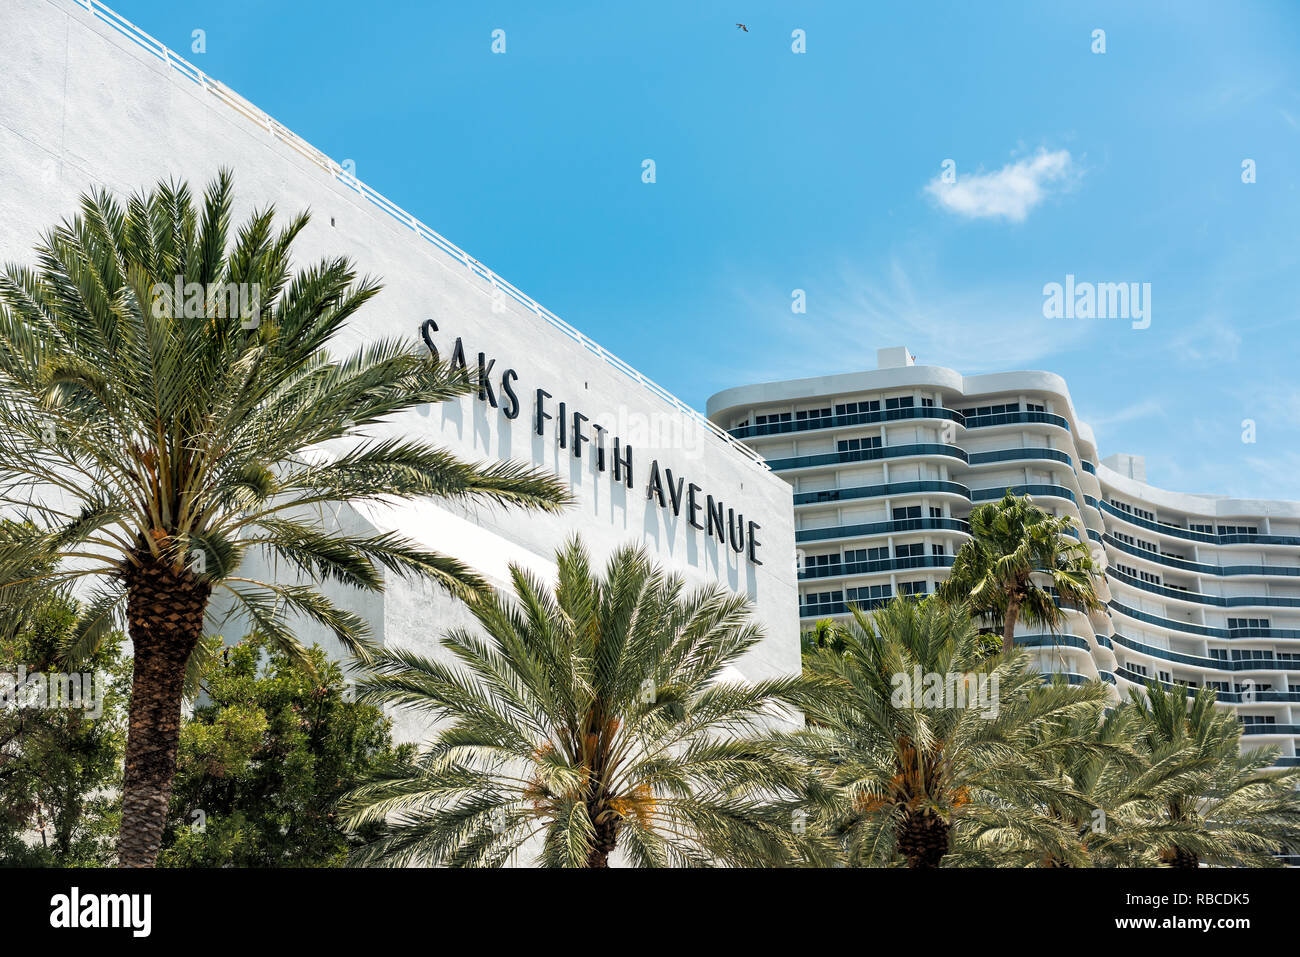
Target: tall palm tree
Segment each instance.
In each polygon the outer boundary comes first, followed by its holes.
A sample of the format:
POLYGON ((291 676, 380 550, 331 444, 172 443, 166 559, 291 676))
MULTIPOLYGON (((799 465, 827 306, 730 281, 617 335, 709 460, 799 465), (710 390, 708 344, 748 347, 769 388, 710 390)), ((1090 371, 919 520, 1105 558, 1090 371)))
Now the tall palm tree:
POLYGON ((909 867, 937 867, 952 848, 952 827, 978 805, 1013 809, 1047 801, 1059 784, 1028 773, 1052 752, 1088 745, 1083 735, 1046 739, 1038 731, 1046 722, 1093 714, 1105 693, 1100 687, 1073 688, 1062 683, 1044 686, 1042 676, 1028 670, 1023 651, 1008 659, 984 655, 968 607, 933 598, 920 602, 898 599, 870 615, 855 607, 842 652, 826 649, 806 652, 805 669, 818 684, 817 692, 800 702, 810 722, 807 730, 784 736, 784 747, 822 773, 821 785, 810 797, 830 830, 839 835, 852 865, 885 865, 901 856, 909 867))
POLYGON ((102 190, 82 197, 80 213, 47 233, 36 250, 36 268, 7 267, 0 281, 0 505, 16 508, 35 527, 0 540, 0 580, 13 593, 34 556, 55 559, 58 584, 89 577, 96 585, 79 628, 79 653, 94 645, 125 611, 134 657, 119 855, 123 866, 150 866, 158 851, 174 769, 183 689, 214 594, 224 595, 264 635, 302 656, 287 623, 294 614, 328 628, 346 648, 363 652, 368 632, 360 616, 335 606, 313 583, 326 579, 364 590, 381 589, 384 572, 430 578, 458 594, 473 596, 483 584, 466 565, 393 534, 351 534, 326 523, 325 509, 342 504, 430 495, 556 510, 567 500, 559 481, 515 464, 470 465, 417 438, 364 440, 356 430, 416 407, 465 395, 473 385, 400 340, 378 341, 339 359, 328 352, 343 325, 381 289, 340 256, 292 271, 292 244, 309 222, 304 212, 277 229, 272 207, 254 212, 231 237, 232 176, 222 170, 196 205, 186 184, 162 183, 122 204, 102 190), (298 582, 254 580, 241 563, 252 552, 300 573, 298 582))
POLYGON ((383 650, 373 662, 374 675, 359 686, 360 697, 409 709, 441 723, 439 733, 417 759, 357 789, 346 805, 355 824, 388 819, 388 835, 359 855, 362 862, 497 866, 531 857, 544 866, 604 868, 617 849, 634 866, 795 863, 812 842, 795 809, 803 771, 767 748, 764 734, 783 715, 800 678, 774 678, 750 684, 732 679, 732 666, 761 639, 746 599, 716 584, 687 591, 681 580, 656 568, 641 549, 619 549, 597 575, 583 546, 575 539, 557 553, 558 575, 553 589, 519 568, 511 569, 513 594, 482 599, 470 605, 479 630, 453 630, 440 639, 453 664, 405 651, 383 650))
POLYGON ((1300 847, 1300 793, 1296 791, 1300 769, 1266 770, 1278 756, 1276 750, 1263 748, 1240 752, 1241 727, 1233 712, 1215 708, 1216 693, 1204 687, 1191 696, 1183 685, 1167 689, 1157 682, 1149 682, 1144 693, 1133 689, 1133 705, 1143 723, 1138 740, 1151 754, 1177 747, 1201 756, 1207 765, 1198 780, 1161 801, 1161 818, 1173 831, 1158 853, 1160 861, 1170 867, 1195 868, 1203 862, 1213 866, 1280 866, 1275 854, 1282 848, 1294 854, 1300 847))
POLYGON ((973 508, 969 521, 972 538, 957 553, 949 577, 939 586, 939 593, 950 600, 967 602, 976 615, 1001 624, 1003 656, 1010 657, 1013 647, 1017 622, 1058 631, 1066 619, 1057 601, 1087 613, 1102 607, 1094 585, 1098 571, 1071 518, 1052 516, 1033 503, 1028 496, 1015 497, 1008 488, 1002 500, 973 508))

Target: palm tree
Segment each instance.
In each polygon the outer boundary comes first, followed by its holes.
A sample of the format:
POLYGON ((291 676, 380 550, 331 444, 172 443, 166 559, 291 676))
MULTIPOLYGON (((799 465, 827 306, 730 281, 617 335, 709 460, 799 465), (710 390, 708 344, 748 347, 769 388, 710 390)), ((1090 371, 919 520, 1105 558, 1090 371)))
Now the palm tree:
POLYGON ((1095 713, 1105 691, 1099 687, 1072 688, 1062 682, 1044 686, 1042 676, 1028 670, 1023 651, 1008 659, 985 656, 967 606, 932 598, 919 602, 897 599, 870 615, 855 607, 842 652, 814 649, 805 656, 805 669, 818 684, 817 692, 799 702, 810 720, 807 730, 784 736, 783 747, 822 773, 821 786, 809 796, 830 830, 839 835, 852 865, 885 865, 900 856, 909 867, 937 867, 951 849, 953 826, 977 806, 1019 808, 1047 801, 1058 785, 1035 778, 1029 771, 1058 750, 1089 746, 1082 736, 1045 740, 1038 730, 1047 722, 1095 713))
POLYGON ((1150 754, 1178 747, 1200 756, 1206 767, 1196 781, 1161 801, 1160 817, 1173 831, 1158 853, 1160 861, 1170 867, 1195 868, 1203 862, 1213 866, 1281 866, 1275 853, 1284 849, 1292 853, 1300 846, 1300 795, 1296 790, 1300 769, 1266 770, 1278 756, 1274 749, 1253 749, 1243 754, 1240 749, 1241 726, 1232 711, 1216 709, 1214 689, 1201 688, 1192 696, 1183 685, 1167 689, 1157 682, 1149 682, 1144 693, 1133 689, 1133 705, 1143 723, 1138 740, 1150 754))
POLYGON ((829 648, 839 651, 843 649, 843 627, 830 618, 825 618, 817 620, 813 627, 801 633, 801 647, 806 650, 816 648, 829 648))
POLYGON ((1137 744, 1142 722, 1136 709, 1126 704, 1105 711, 1100 701, 1092 711, 1043 723, 1035 735, 1043 761, 1029 773, 1057 784, 1043 801, 1011 808, 988 805, 974 808, 959 825, 956 841, 961 847, 961 863, 1050 867, 1155 866, 1161 848, 1186 827, 1166 820, 1160 811, 1165 801, 1198 788, 1209 760, 1204 754, 1178 744, 1167 744, 1150 751, 1137 744), (1087 747, 1050 747, 1052 742, 1089 742, 1087 747))
POLYGON ((325 509, 351 503, 432 496, 556 510, 567 500, 559 481, 514 464, 470 465, 419 439, 362 440, 357 430, 418 406, 464 396, 474 385, 400 340, 378 341, 340 359, 328 352, 344 323, 381 289, 340 256, 291 271, 292 244, 309 222, 304 212, 276 230, 274 209, 255 211, 231 239, 232 177, 224 169, 208 187, 198 209, 186 184, 164 183, 121 204, 105 191, 83 196, 80 213, 43 236, 33 269, 9 266, 0 281, 0 504, 15 508, 36 527, 0 540, 0 579, 13 594, 32 559, 56 560, 55 583, 93 579, 74 657, 96 644, 125 611, 134 657, 119 856, 124 866, 150 866, 158 853, 175 763, 183 688, 214 595, 221 594, 263 634, 302 659, 303 651, 286 624, 295 615, 327 627, 347 649, 364 653, 368 630, 359 615, 337 607, 314 586, 322 579, 368 591, 382 588, 383 572, 431 579, 460 595, 474 596, 483 584, 466 565, 393 534, 351 534, 327 524, 325 509), (296 583, 255 580, 240 565, 251 552, 300 573, 296 583))
POLYGON ((1011 656, 1018 621, 1057 632, 1064 622, 1064 614, 1057 602, 1087 613, 1102 607, 1093 582, 1099 573, 1071 518, 1052 516, 1034 504, 1028 496, 1015 497, 1008 488, 1000 502, 984 504, 973 509, 969 520, 972 538, 957 553, 949 577, 939 587, 939 593, 950 600, 968 602, 974 614, 1001 624, 1003 657, 1011 656))
POLYGON ((597 575, 583 546, 574 539, 557 554, 558 574, 553 589, 518 567, 511 570, 513 594, 481 599, 470 606, 480 633, 457 628, 440 639, 453 664, 409 652, 383 650, 373 662, 374 675, 359 686, 361 698, 407 708, 442 723, 440 731, 418 758, 357 789, 346 804, 353 824, 388 820, 388 834, 358 855, 361 862, 499 866, 528 855, 544 866, 604 868, 617 848, 633 866, 761 865, 794 863, 811 843, 796 810, 802 769, 768 749, 764 730, 793 714, 784 707, 801 681, 789 676, 750 683, 732 680, 734 664, 761 639, 746 599, 716 584, 687 591, 681 580, 656 568, 641 549, 619 549, 597 575))

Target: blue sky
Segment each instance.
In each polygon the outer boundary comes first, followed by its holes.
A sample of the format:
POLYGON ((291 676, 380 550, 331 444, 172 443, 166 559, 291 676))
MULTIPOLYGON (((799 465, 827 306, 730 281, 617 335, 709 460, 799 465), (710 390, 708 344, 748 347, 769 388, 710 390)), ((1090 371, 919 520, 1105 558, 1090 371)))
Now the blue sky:
POLYGON ((358 176, 697 408, 715 391, 744 382, 874 368, 876 347, 906 343, 922 362, 973 372, 1045 368, 1065 375, 1081 415, 1095 427, 1103 453, 1144 453, 1151 482, 1174 490, 1300 499, 1300 240, 1300 81, 1300 3, 811 3, 476 3, 219 0, 114 0, 113 8, 339 160, 354 160, 358 176), (1043 286, 1069 274, 1081 281, 1151 283, 1151 327, 1135 330, 1126 319, 1045 319, 1043 286), (190 53, 192 30, 206 31, 206 53, 190 53), (806 291, 807 313, 791 312, 792 290, 806 291), (505 30, 506 54, 491 53, 492 30, 505 30), (806 54, 792 53, 792 30, 806 31, 806 54), (644 159, 656 161, 656 183, 641 182, 644 159), (947 159, 955 162, 956 184, 937 180, 947 159), (1242 183, 1243 160, 1255 160, 1256 183, 1242 183), (1105 30, 1105 54, 1092 53, 1094 29, 1105 30), (1255 443, 1243 443, 1243 419, 1255 421, 1255 443))

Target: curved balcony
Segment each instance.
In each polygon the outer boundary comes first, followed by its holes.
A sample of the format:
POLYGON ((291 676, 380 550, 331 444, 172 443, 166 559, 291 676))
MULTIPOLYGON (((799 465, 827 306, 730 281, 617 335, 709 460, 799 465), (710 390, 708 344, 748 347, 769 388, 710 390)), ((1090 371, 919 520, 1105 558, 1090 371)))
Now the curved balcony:
POLYGON ((1130 607, 1116 600, 1108 602, 1108 607, 1133 619, 1184 633, 1228 639, 1257 638, 1300 638, 1300 630, 1269 628, 1246 628, 1228 629, 1202 625, 1160 617, 1130 607))
POLYGON ((1300 725, 1292 724, 1243 724, 1241 730, 1242 735, 1276 735, 1287 736, 1300 734, 1300 725))
POLYGON ((1000 500, 1008 489, 1015 495, 1028 495, 1053 496, 1067 499, 1077 504, 1077 499, 1071 490, 1062 486, 1045 484, 1003 486, 985 489, 972 489, 970 495, 973 502, 1000 500))
POLYGON ((1167 598, 1218 607, 1232 608, 1249 607, 1300 607, 1300 598, 1271 596, 1217 596, 1177 589, 1144 581, 1112 566, 1106 569, 1105 575, 1129 585, 1167 598))
POLYGON ((1204 657, 1153 646, 1115 633, 1111 637, 1112 642, 1126 649, 1172 662, 1225 673, 1249 671, 1293 671, 1300 672, 1300 661, 1271 658, 1227 660, 1204 657))
POLYGON ((1146 529, 1186 540, 1218 545, 1254 544, 1259 545, 1289 545, 1300 546, 1300 537, 1251 534, 1217 534, 1198 532, 1146 519, 1126 512, 1114 506, 1110 502, 1102 500, 1096 503, 1096 507, 1126 522, 1146 529))
POLYGON ((1046 424, 1056 426, 1068 432, 1070 428, 1068 421, 1064 417, 1052 413, 1029 411, 1010 412, 966 417, 964 421, 966 429, 1017 424, 1046 424))
POLYGON ((874 461, 901 457, 942 455, 958 459, 964 463, 967 459, 967 453, 959 447, 936 443, 921 443, 897 446, 885 446, 848 451, 824 453, 767 460, 769 467, 777 472, 795 469, 874 461))
POLYGON ((1017 647, 1034 648, 1069 647, 1080 649, 1089 653, 1091 649, 1087 640, 1072 634, 1036 634, 1034 635, 1019 635, 1014 637, 1014 642, 1017 647))
POLYGON ((876 599, 862 599, 851 602, 840 601, 836 602, 809 603, 800 605, 799 612, 801 618, 817 618, 849 614, 849 604, 853 605, 864 611, 872 611, 881 607, 889 602, 893 598, 880 598, 876 599))
POLYGON ((1081 459, 1080 464, 1084 471, 1095 476, 1096 474, 1096 468, 1095 464, 1085 459, 1081 459))
POLYGON ((1030 460, 1052 460, 1060 462, 1073 468, 1072 458, 1066 453, 1060 450, 1046 447, 1028 447, 968 453, 968 464, 972 466, 1011 461, 1030 460))
POLYGON ((932 406, 905 408, 843 414, 787 421, 744 426, 729 430, 729 434, 738 439, 815 431, 827 429, 857 426, 904 420, 925 419, 937 419, 963 423, 963 417, 954 410, 932 406))
POLYGON ((872 523, 799 530, 795 533, 796 543, 839 539, 860 538, 886 534, 931 530, 954 531, 969 535, 969 524, 962 520, 946 518, 914 518, 872 523))
MULTIPOLYGON (((1300 692, 1283 692, 1261 691, 1244 692, 1224 691, 1215 689, 1216 700, 1225 703, 1247 704, 1286 703, 1300 701, 1300 692)), ((1145 676, 1121 666, 1115 670, 1117 674, 1134 683, 1144 686, 1149 683, 1155 683, 1169 691, 1181 687, 1189 697, 1194 696, 1199 689, 1180 683, 1170 683, 1145 676)), ((1283 725, 1243 725, 1243 734, 1246 727, 1287 727, 1283 725)), ((1291 732, 1281 731, 1277 734, 1287 734, 1291 732)))
POLYGON ((1243 576, 1265 576, 1300 577, 1300 567, 1259 565, 1245 565, 1223 566, 1200 563, 1165 555, 1122 542, 1107 534, 1101 537, 1105 543, 1129 554, 1166 566, 1199 574, 1220 577, 1243 576))
POLYGON ((800 581, 855 575, 875 574, 881 572, 922 568, 950 568, 955 560, 953 555, 921 555, 854 562, 836 563, 805 568, 800 570, 797 577, 800 581))
POLYGON ((794 493, 793 500, 795 505, 820 504, 852 499, 872 498, 925 493, 937 493, 954 495, 969 501, 972 493, 968 487, 952 482, 933 480, 906 482, 794 493))
POLYGON ((1054 678, 1058 677, 1065 678, 1068 684, 1074 686, 1087 684, 1098 679, 1092 678, 1077 673, 1052 671, 1054 672, 1043 673, 1042 677, 1045 683, 1049 682, 1054 678))

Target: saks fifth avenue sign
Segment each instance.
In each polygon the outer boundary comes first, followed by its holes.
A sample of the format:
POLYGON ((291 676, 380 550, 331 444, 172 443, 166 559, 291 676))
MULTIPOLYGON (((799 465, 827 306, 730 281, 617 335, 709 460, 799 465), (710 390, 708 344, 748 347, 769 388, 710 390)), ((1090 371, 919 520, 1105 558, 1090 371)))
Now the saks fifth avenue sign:
MULTIPOLYGON (((756 538, 761 526, 694 483, 666 468, 661 470, 657 458, 650 463, 645 488, 646 498, 677 518, 684 514, 689 525, 746 557, 754 565, 764 564, 757 556, 762 543, 756 538)), ((575 460, 584 458, 584 445, 597 473, 611 473, 613 482, 622 484, 628 489, 636 489, 633 446, 565 401, 556 401, 552 393, 539 386, 531 391, 532 407, 531 426, 535 434, 544 438, 549 430, 555 436, 559 449, 566 450, 575 460)), ((477 399, 511 421, 519 418, 523 409, 520 397, 519 376, 514 368, 506 368, 499 376, 495 373, 496 359, 477 352, 477 399)), ((447 360, 453 369, 469 374, 469 360, 461 337, 456 337, 447 360)), ((419 335, 434 358, 443 359, 433 336, 440 331, 436 322, 430 318, 420 326, 419 335)))

